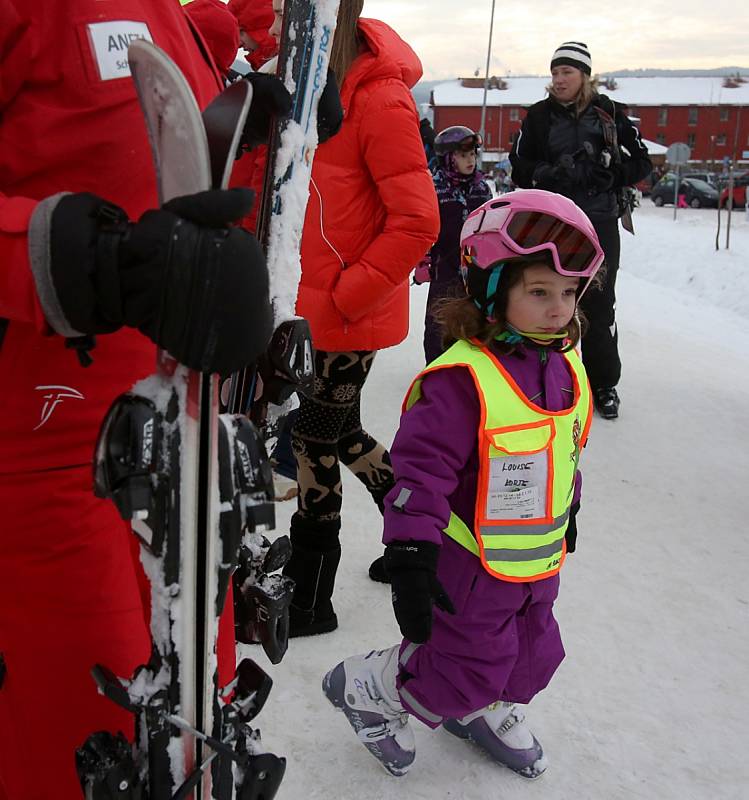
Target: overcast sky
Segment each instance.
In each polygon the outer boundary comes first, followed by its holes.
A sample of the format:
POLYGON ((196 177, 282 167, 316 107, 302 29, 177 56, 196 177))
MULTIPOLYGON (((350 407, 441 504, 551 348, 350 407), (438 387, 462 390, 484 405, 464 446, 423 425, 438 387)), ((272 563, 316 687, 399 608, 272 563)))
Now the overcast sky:
MULTIPOLYGON (((627 2, 583 3, 578 0, 498 0, 496 4, 491 65, 491 74, 546 74, 551 55, 558 45, 567 40, 584 41, 591 51, 594 73, 630 68, 709 68, 734 65, 749 67, 749 4, 744 0, 666 0, 649 3, 627 2)), ((471 75, 477 69, 484 75, 492 0, 365 0, 364 15, 381 19, 391 24, 416 51, 423 62, 425 80, 471 75)))

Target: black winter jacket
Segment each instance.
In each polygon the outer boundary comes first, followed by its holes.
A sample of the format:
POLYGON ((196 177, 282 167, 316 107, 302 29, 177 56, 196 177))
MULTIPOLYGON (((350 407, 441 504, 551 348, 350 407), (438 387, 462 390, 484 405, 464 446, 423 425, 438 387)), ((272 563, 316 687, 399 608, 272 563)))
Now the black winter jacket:
POLYGON ((432 282, 436 284, 451 284, 459 280, 460 258, 460 232, 468 214, 493 197, 490 189, 480 172, 457 180, 451 179, 443 168, 438 168, 432 176, 439 204, 440 222, 440 230, 438 238, 430 250, 432 261, 432 282))
POLYGON ((614 102, 604 95, 595 95, 591 103, 578 118, 573 106, 564 106, 551 97, 534 104, 528 111, 510 154, 513 182, 521 188, 539 188, 565 195, 573 200, 593 221, 618 217, 619 213, 618 195, 622 187, 632 185, 651 173, 652 167, 647 150, 637 129, 624 113, 624 106, 614 102), (605 139, 604 126, 595 106, 600 107, 615 119, 620 155, 620 163, 613 157, 607 165, 609 151, 605 139), (574 163, 564 168, 559 163, 564 155, 572 156, 574 163))

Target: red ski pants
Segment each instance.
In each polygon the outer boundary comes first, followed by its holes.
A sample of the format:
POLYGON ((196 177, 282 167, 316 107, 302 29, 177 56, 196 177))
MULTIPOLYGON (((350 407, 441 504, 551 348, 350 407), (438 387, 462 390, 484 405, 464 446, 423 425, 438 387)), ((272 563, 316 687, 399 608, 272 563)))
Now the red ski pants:
MULTIPOLYGON (((110 502, 93 496, 90 464, 78 467, 0 477, 0 648, 7 670, 0 689, 0 800, 81 800, 82 794, 75 768, 75 749, 97 730, 123 731, 132 740, 133 716, 99 694, 89 671, 98 662, 126 678, 150 657, 150 640, 146 622, 149 590, 137 556, 137 541, 110 502)), ((219 642, 220 683, 228 683, 234 672, 233 612, 229 597, 219 642)))

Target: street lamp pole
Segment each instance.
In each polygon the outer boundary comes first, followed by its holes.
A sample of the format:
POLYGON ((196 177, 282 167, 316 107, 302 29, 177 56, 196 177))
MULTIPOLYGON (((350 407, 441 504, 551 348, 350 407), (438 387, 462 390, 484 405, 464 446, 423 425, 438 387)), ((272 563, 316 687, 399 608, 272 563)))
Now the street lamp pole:
MULTIPOLYGON (((492 0, 491 16, 487 54, 485 75, 480 128, 480 134, 483 141, 487 138, 485 132, 487 98, 492 42, 494 17, 495 11, 495 4, 496 0, 492 0)), ((483 147, 478 156, 478 167, 481 168, 483 159, 482 160, 483 147)))

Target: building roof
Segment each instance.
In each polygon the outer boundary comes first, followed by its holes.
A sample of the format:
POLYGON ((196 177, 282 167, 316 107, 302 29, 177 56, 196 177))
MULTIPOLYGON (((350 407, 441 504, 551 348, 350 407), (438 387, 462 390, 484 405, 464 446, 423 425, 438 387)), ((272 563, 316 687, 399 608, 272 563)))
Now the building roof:
MULTIPOLYGON (((680 106, 749 105, 749 81, 732 88, 724 86, 725 77, 657 77, 615 77, 616 89, 601 89, 613 99, 631 106, 680 106)), ((510 77, 502 77, 507 89, 488 89, 487 94, 487 106, 509 105, 528 106, 544 98, 551 77, 510 77)), ((484 88, 468 88, 461 85, 461 79, 437 84, 433 90, 433 105, 438 106, 482 106, 484 88)))
POLYGON ((658 143, 648 140, 643 137, 642 140, 644 144, 648 151, 648 154, 652 156, 655 155, 665 155, 669 149, 667 147, 658 143))

